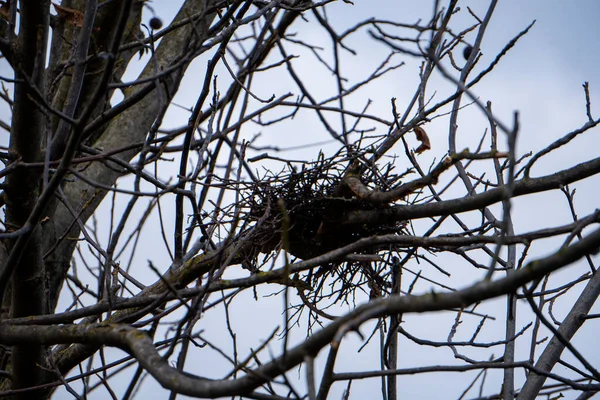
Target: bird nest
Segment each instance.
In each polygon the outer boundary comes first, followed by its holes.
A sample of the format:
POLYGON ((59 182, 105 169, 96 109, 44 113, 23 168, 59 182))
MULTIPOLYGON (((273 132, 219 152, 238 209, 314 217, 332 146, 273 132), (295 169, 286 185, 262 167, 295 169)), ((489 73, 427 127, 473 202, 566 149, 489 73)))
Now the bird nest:
MULTIPOLYGON (((354 242, 359 239, 370 236, 393 233, 401 233, 404 224, 393 223, 351 225, 346 221, 353 212, 390 208, 390 203, 374 202, 360 196, 360 192, 351 182, 360 185, 362 190, 379 191, 397 187, 403 175, 392 174, 393 167, 388 165, 384 172, 366 167, 366 160, 358 156, 352 159, 338 156, 329 159, 321 158, 315 162, 304 164, 300 170, 292 168, 286 172, 265 179, 258 185, 253 188, 252 193, 246 200, 250 209, 250 215, 261 228, 257 240, 262 253, 267 253, 282 248, 294 256, 304 260, 312 258, 354 242)), ((362 248, 361 252, 373 254, 382 249, 372 248, 362 248)))

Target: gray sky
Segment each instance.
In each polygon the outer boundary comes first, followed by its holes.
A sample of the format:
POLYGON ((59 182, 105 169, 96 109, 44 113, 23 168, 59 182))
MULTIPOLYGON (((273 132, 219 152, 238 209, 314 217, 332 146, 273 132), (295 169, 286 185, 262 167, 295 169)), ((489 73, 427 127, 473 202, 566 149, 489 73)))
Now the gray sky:
MULTIPOLYGON (((600 116, 600 53, 598 19, 600 15, 600 2, 593 0, 503 0, 498 5, 482 46, 483 55, 478 68, 486 67, 507 42, 533 21, 538 20, 532 29, 473 92, 484 102, 492 101, 495 114, 509 125, 514 111, 519 111, 521 128, 519 132, 518 153, 537 151, 566 133, 582 126, 586 121, 583 82, 590 81, 593 115, 600 116)), ((329 16, 340 30, 370 16, 405 22, 430 19, 432 9, 432 1, 356 0, 354 6, 339 2, 328 8, 329 16)), ((369 98, 373 102, 371 112, 391 120, 390 98, 396 96, 400 111, 418 86, 418 60, 399 55, 395 61, 406 60, 406 65, 369 88, 354 95, 349 102, 359 110, 369 98)), ((267 315, 275 321, 281 321, 281 298, 268 297, 255 301, 245 292, 237 302, 248 306, 232 308, 232 321, 244 335, 238 335, 240 353, 259 346, 272 330, 272 325, 256 323, 258 315, 267 315)), ((514 217, 516 232, 572 221, 563 198, 560 194, 521 198, 515 202, 514 217)), ((249 137, 261 131, 259 143, 284 147, 327 141, 331 138, 308 113, 300 113, 298 118, 270 129, 250 126, 243 131, 249 137)), ((405 399, 457 398, 476 373, 446 374, 399 377, 399 389, 405 399)), ((539 162, 534 175, 544 174, 598 156, 598 129, 574 140, 570 146, 539 162)), ((368 40, 366 35, 357 35, 355 41, 349 43, 360 55, 344 54, 346 75, 355 79, 365 76, 388 51, 384 46, 368 40)), ((376 339, 371 347, 356 354, 356 335, 350 335, 343 344, 336 371, 379 368, 376 339)), ((455 313, 442 313, 435 316, 405 315, 409 332, 421 337, 443 340, 455 317, 455 313)), ((401 339, 399 367, 453 362, 452 353, 420 347, 401 339)), ((303 52, 303 58, 295 61, 300 73, 323 99, 335 94, 335 85, 330 75, 303 52)), ((481 112, 472 107, 461 114, 459 121, 459 145, 473 149, 487 125, 481 112)), ((447 152, 448 118, 442 118, 427 125, 433 149, 419 158, 422 165, 427 165, 447 152)), ((189 71, 175 102, 192 107, 202 84, 206 59, 196 60, 189 71)), ((256 93, 263 98, 297 91, 282 72, 257 78, 256 93)), ((204 350, 201 358, 189 357, 188 368, 198 373, 216 377, 229 366, 220 356, 206 357, 204 350)), ((577 210, 582 216, 598 207, 595 184, 590 181, 577 184, 577 210)), ((197 327, 204 329, 207 337, 217 341, 225 327, 221 308, 205 315, 197 327)), ((466 9, 467 4, 482 18, 488 5, 486 0, 461 1, 461 12, 452 25, 454 32, 474 21, 466 9)), ((449 283, 459 288, 478 278, 470 271, 460 271, 459 259, 446 258, 443 266, 453 272, 449 283)), ((327 38, 309 15, 310 24, 298 20, 294 30, 316 44, 328 45, 327 38)), ((379 398, 379 379, 352 382, 353 399, 379 398)), ((168 264, 168 256, 156 238, 147 238, 152 244, 137 261, 145 267, 147 259, 152 259, 156 265, 168 264)), ((589 326, 577 335, 575 343, 594 362, 600 362, 599 347, 586 345, 595 337, 589 326)), ((163 399, 169 394, 149 377, 141 387, 138 398, 163 399)), ((180 2, 155 0, 152 4, 158 15, 167 21, 180 2)), ((164 125, 171 127, 187 124, 188 112, 173 107, 164 125)), ((487 323, 482 333, 484 339, 503 337, 503 321, 487 323)), ((468 339, 479 319, 465 317, 457 339, 468 339)), ((317 147, 283 153, 291 158, 314 159, 318 153, 317 147)), ((486 302, 481 309, 503 316, 504 300, 486 302)), ((437 73, 428 90, 450 91, 451 86, 437 73)), ((529 252, 533 255, 543 255, 553 248, 537 246, 529 252)), ((343 387, 335 384, 331 399, 340 398, 343 387)), ((496 371, 489 374, 489 382, 499 382, 502 373, 496 371)), ((369 323, 360 330, 364 335, 369 335, 375 324, 369 323)), ((581 274, 586 268, 572 267, 573 271, 558 274, 581 274)), ((334 142, 321 146, 327 152, 338 147, 334 142)), ((490 354, 487 350, 468 353, 474 357, 490 354)), ((291 371, 288 376, 294 380, 305 372, 291 371)), ((220 79, 227 83, 227 72, 220 70, 220 79)), ((105 398, 105 393, 99 389, 93 398, 105 398)), ((278 344, 270 349, 276 355, 282 350, 278 344)), ((399 168, 408 166, 408 162, 401 156, 399 168)), ((136 77, 136 67, 131 67, 129 79, 136 77)), ((55 398, 71 398, 63 390, 55 398)), ((528 349, 519 343, 519 349, 526 355, 528 349)), ((557 241, 547 241, 546 246, 556 246, 557 241)), ((493 351, 497 357, 503 350, 499 347, 493 351)), ((465 39, 472 42, 475 37, 473 33, 465 39)), ((267 287, 262 294, 278 289, 267 287)), ((147 275, 147 284, 156 278, 147 275)), ((457 189, 453 196, 465 195, 457 189)), ((108 354, 123 354, 109 349, 108 354)), ((302 340, 300 331, 294 339, 302 340)), ((413 265, 415 271, 425 267, 413 265)), ((426 271, 438 279, 433 271, 426 271)), ((517 377, 524 378, 519 370, 517 377)))

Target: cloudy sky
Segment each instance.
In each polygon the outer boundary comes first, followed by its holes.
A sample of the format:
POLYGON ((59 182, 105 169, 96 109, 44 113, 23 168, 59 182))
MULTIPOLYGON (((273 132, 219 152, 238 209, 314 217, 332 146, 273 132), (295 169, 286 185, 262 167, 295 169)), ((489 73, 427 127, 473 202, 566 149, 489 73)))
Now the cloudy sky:
MULTIPOLYGON (((586 121, 583 82, 590 82, 593 112, 600 109, 600 58, 598 18, 600 14, 600 3, 593 1, 527 1, 508 0, 499 2, 482 44, 482 57, 478 68, 486 67, 505 44, 536 19, 533 28, 473 92, 484 102, 492 101, 495 115, 509 125, 516 110, 520 116, 518 154, 538 151, 566 133, 582 126, 586 121)), ((357 0, 353 6, 339 1, 327 9, 330 21, 340 31, 369 16, 409 23, 431 18, 432 1, 357 0)), ((390 99, 395 96, 399 105, 407 103, 417 86, 419 60, 400 55, 395 61, 405 61, 406 65, 348 100, 358 111, 367 100, 373 101, 371 112, 390 120, 390 99)), ((571 221, 563 195, 555 194, 542 198, 535 196, 517 201, 514 210, 515 230, 520 232, 544 226, 551 220, 554 225, 571 221)), ((399 378, 399 389, 406 399, 457 398, 475 375, 475 373, 410 376, 399 378)), ((272 129, 257 127, 246 131, 249 136, 261 132, 259 144, 291 147, 330 140, 317 121, 301 117, 272 129)), ((389 51, 385 46, 373 42, 364 34, 357 34, 349 44, 359 55, 343 54, 344 75, 358 80, 367 76, 389 51)), ((541 175, 597 156, 598 131, 588 133, 550 158, 540 160, 533 175, 541 175)), ((254 347, 270 333, 270 325, 261 329, 254 323, 257 313, 277 319, 282 311, 280 299, 264 298, 259 312, 249 295, 247 301, 253 308, 235 310, 232 318, 239 327, 252 327, 252 332, 240 340, 239 346, 254 347)), ((312 90, 324 99, 335 93, 335 81, 308 54, 298 50, 302 57, 295 61, 296 69, 312 90)), ((375 346, 369 351, 355 352, 361 341, 351 337, 343 343, 343 351, 338 360, 338 370, 379 369, 379 361, 375 346)), ((400 367, 453 362, 451 353, 421 348, 404 339, 401 343, 400 367)), ((404 317, 411 333, 433 339, 444 340, 430 333, 437 330, 447 333, 455 314, 443 313, 434 317, 412 315, 404 317)), ((459 147, 474 147, 487 125, 481 112, 472 107, 460 115, 458 137, 459 147)), ((419 160, 426 166, 447 151, 448 119, 441 118, 427 127, 434 148, 419 160)), ((481 18, 486 12, 489 1, 461 1, 461 12, 453 20, 452 28, 457 31, 474 23, 467 10, 467 5, 481 18)), ((330 42, 323 31, 309 15, 309 22, 298 21, 294 30, 311 43, 325 46, 330 42)), ((282 86, 286 75, 282 71, 281 80, 269 76, 254 86, 256 93, 263 98, 297 90, 292 86, 282 86)), ((594 183, 577 184, 577 206, 581 216, 597 207, 594 183)), ((194 103, 203 68, 203 61, 193 65, 181 95, 182 102, 194 103)), ((375 398, 379 396, 379 380, 353 381, 353 398, 375 398)), ((334 151, 339 146, 331 141, 320 146, 283 153, 293 159, 314 159, 319 149, 334 151)), ((594 333, 588 329, 577 336, 576 342, 592 360, 600 361, 597 346, 588 346, 594 333)), ((453 260, 447 259, 443 266, 453 272, 452 283, 455 287, 463 287, 476 278, 453 268, 453 260)), ((452 90, 447 81, 436 72, 428 90, 452 90)), ((501 339, 492 333, 504 331, 503 321, 488 323, 483 337, 501 339)), ((177 127, 188 121, 182 110, 173 110, 167 123, 177 127)), ((196 367, 199 373, 207 373, 222 361, 202 360, 196 367)), ((165 395, 148 380, 142 391, 154 399, 165 395)), ((467 340, 478 320, 465 318, 461 332, 467 340)), ((493 313, 504 309, 504 300, 488 302, 481 308, 493 313)), ((203 326, 223 326, 221 317, 207 314, 203 326)), ((529 254, 541 256, 548 253, 552 247, 534 247, 529 254)), ((335 385, 330 398, 340 398, 344 385, 335 385)), ((165 2, 154 2, 158 13, 168 15, 165 2)), ((501 372, 491 371, 488 382, 500 382, 501 372)), ((364 335, 370 335, 373 324, 368 324, 361 330, 364 335)), ((471 351, 468 355, 484 357, 488 352, 471 351)), ((218 335, 219 329, 207 329, 207 335, 218 335)), ((303 372, 292 371, 289 378, 298 378, 303 372)), ((517 349, 527 354, 528 349, 526 343, 517 349)), ((557 245, 558 241, 547 241, 545 246, 557 245)), ((517 386, 524 374, 517 372, 517 386)), ((472 42, 475 37, 473 33, 465 38, 472 42)), ((502 349, 497 348, 494 356, 500 356, 502 349)), ((520 326, 529 321, 524 317, 520 326)))
MULTIPOLYGON (((598 24, 600 2, 593 0, 504 0, 499 2, 482 45, 480 66, 487 66, 504 45, 534 20, 536 24, 489 76, 473 91, 483 102, 492 101, 495 115, 509 125, 516 110, 520 116, 518 153, 536 152, 564 134, 582 126, 586 121, 583 82, 590 82, 593 115, 600 116, 600 29, 598 24)), ((375 17, 409 23, 431 18, 433 1, 377 0, 355 0, 353 6, 339 1, 328 8, 328 14, 334 26, 341 31, 364 18, 375 17)), ((321 146, 286 152, 285 157, 313 160, 321 147, 326 152, 337 148, 317 122, 301 117, 272 129, 258 127, 244 131, 249 137, 261 132, 258 144, 288 147, 330 141, 321 146)), ((405 61, 406 65, 352 98, 351 103, 359 110, 368 99, 373 100, 372 113, 391 120, 390 99, 396 97, 399 105, 406 103, 418 85, 418 60, 399 55, 396 61, 405 61)), ((399 379, 399 389, 405 399, 457 398, 475 374, 439 374, 404 377, 399 379)), ((535 196, 517 201, 514 211, 515 231, 520 232, 547 225, 571 222, 562 195, 540 199, 535 196)), ((533 175, 541 175, 598 156, 599 132, 595 130, 576 139, 574 143, 548 159, 541 160, 533 175)), ((389 50, 362 34, 349 44, 359 55, 344 54, 343 74, 356 79, 364 78, 389 50)), ((256 326, 256 305, 248 294, 247 302, 252 308, 233 309, 232 319, 238 327, 253 326, 251 332, 239 339, 240 350, 258 346, 273 328, 256 326)), ((330 74, 314 63, 314 58, 305 57, 295 61, 301 74, 315 92, 326 98, 335 93, 335 84, 330 74)), ((378 357, 375 351, 354 352, 358 342, 352 338, 343 344, 343 351, 338 361, 338 370, 379 369, 378 357)), ((459 147, 474 147, 486 126, 484 116, 473 107, 464 112, 459 119, 459 147)), ((426 350, 403 340, 401 344, 400 367, 452 362, 452 355, 448 352, 440 359, 440 352, 426 350)), ((428 165, 447 151, 448 119, 440 119, 427 127, 434 149, 422 156, 421 165, 428 165)), ((202 82, 205 60, 198 60, 189 70, 176 102, 193 106, 202 82)), ((427 336, 432 328, 447 332, 455 314, 447 313, 433 319, 425 316, 406 316, 413 334, 427 336)), ((452 30, 457 31, 474 23, 467 10, 467 5, 482 18, 490 2, 481 0, 461 1, 461 12, 453 21, 452 30)), ((294 29, 309 42, 326 46, 329 39, 310 15, 307 22, 298 20, 294 29)), ((577 185, 577 211, 583 215, 598 207, 595 185, 583 182, 577 185)), ((292 85, 284 86, 270 75, 255 86, 256 93, 264 98, 296 90, 292 85)), ((353 382, 353 398, 376 398, 379 394, 379 381, 374 379, 353 382)), ((146 379, 138 398, 163 399, 168 394, 151 379, 146 379)), ((198 373, 210 375, 211 370, 227 366, 216 354, 214 359, 189 362, 198 373)), ((281 320, 281 301, 277 298, 261 299, 260 313, 281 320)), ((216 337, 223 328, 222 315, 205 315, 202 324, 208 336, 216 337)), ((178 2, 155 0, 152 4, 157 14, 166 21, 175 13, 178 2)), ((583 332, 575 342, 588 352, 590 360, 600 361, 598 346, 587 347, 592 334, 583 332)), ((188 113, 175 108, 169 112, 165 125, 174 128, 186 124, 188 113)), ((445 79, 436 73, 428 90, 450 88, 445 79)), ((452 285, 462 287, 470 282, 455 281, 466 278, 458 272, 452 285)), ((343 386, 335 386, 330 398, 340 398, 343 386)), ((148 258, 167 260, 164 254, 153 254, 151 249, 148 258)), ((488 307, 504 307, 504 301, 489 302, 488 307)), ((534 248, 532 254, 545 255, 545 248, 534 248)), ((373 325, 368 323, 361 331, 368 336, 373 325)), ((57 398, 71 398, 64 391, 57 392, 57 398)), ((128 73, 133 79, 138 69, 134 65, 128 73)), ((291 371, 289 378, 301 376, 301 372, 291 371)), ((499 323, 490 329, 504 330, 503 324, 499 323)), ((490 379, 499 378, 499 372, 491 372, 490 379)), ((465 40, 473 42, 475 35, 471 34, 465 40)), ((274 347, 272 351, 277 355, 281 349, 274 347)), ((465 326, 479 322, 465 321, 465 326)))

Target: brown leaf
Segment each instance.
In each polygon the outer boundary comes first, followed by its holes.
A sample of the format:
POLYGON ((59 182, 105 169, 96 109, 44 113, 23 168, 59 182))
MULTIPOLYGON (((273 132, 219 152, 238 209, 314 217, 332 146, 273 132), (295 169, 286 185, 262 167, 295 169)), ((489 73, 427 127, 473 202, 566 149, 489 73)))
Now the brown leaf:
POLYGON ((11 20, 10 19, 10 2, 8 1, 4 2, 3 1, 0 5, 0 17, 1 17, 7 21, 11 20))
POLYGON ((417 140, 421 141, 421 145, 414 151, 418 154, 419 154, 427 150, 431 149, 431 146, 429 138, 427 134, 424 129, 418 126, 414 127, 414 131, 416 135, 417 140))
POLYGON ((83 23, 84 14, 77 10, 65 7, 60 6, 55 3, 52 3, 57 13, 59 18, 64 20, 68 22, 77 27, 81 28, 83 23))

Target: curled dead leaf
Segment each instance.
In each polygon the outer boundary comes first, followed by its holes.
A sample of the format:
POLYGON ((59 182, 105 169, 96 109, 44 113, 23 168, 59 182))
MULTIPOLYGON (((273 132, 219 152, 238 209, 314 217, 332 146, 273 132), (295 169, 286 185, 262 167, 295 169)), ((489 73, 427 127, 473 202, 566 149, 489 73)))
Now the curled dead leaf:
POLYGON ((424 129, 418 126, 415 126, 414 131, 416 135, 417 140, 421 141, 421 145, 414 151, 418 154, 419 154, 427 150, 431 149, 431 146, 429 138, 427 134, 424 129))
POLYGON ((4 2, 1 2, 0 5, 0 17, 5 20, 8 21, 10 20, 10 2, 8 1, 4 2))
POLYGON ((81 28, 83 23, 84 14, 77 10, 65 7, 60 6, 55 3, 52 3, 56 11, 59 18, 68 22, 77 27, 81 28))

